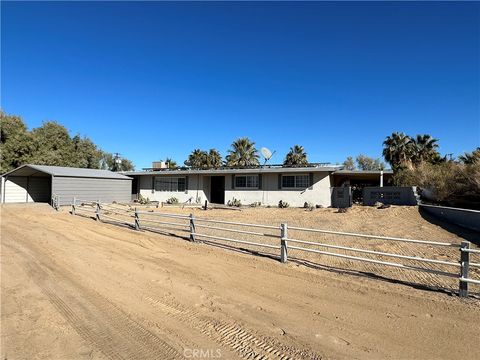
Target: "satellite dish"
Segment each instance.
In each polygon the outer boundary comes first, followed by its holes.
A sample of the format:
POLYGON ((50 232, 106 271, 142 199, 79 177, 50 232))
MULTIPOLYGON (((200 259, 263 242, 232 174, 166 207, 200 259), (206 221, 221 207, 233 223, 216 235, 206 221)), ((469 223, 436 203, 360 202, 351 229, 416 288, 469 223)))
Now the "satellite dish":
POLYGON ((274 150, 273 154, 268 148, 264 147, 263 146, 260 150, 260 151, 263 156, 265 161, 264 160, 264 165, 266 164, 268 160, 270 160, 273 155, 275 152, 274 150))
POLYGON ((262 147, 261 150, 261 152, 263 156, 266 159, 264 160, 269 160, 271 158, 272 154, 272 153, 268 148, 264 147, 262 147))

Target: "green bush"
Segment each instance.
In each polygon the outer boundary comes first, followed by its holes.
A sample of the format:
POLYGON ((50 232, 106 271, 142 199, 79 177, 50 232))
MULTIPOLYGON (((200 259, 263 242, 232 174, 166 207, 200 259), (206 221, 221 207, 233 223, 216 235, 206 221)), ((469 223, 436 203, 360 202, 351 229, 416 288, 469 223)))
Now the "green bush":
POLYGON ((227 204, 228 206, 235 207, 241 207, 241 205, 242 205, 240 200, 239 199, 233 198, 233 199, 228 201, 227 204))
POLYGON ((138 204, 139 203, 143 205, 148 204, 150 202, 149 198, 147 198, 143 197, 140 193, 138 200, 138 204))
POLYGON ((289 207, 289 203, 282 200, 280 200, 278 204, 278 207, 281 208, 287 208, 289 207))
POLYGON ((166 203, 169 204, 178 204, 179 202, 178 198, 174 197, 170 197, 172 198, 167 199, 166 203))

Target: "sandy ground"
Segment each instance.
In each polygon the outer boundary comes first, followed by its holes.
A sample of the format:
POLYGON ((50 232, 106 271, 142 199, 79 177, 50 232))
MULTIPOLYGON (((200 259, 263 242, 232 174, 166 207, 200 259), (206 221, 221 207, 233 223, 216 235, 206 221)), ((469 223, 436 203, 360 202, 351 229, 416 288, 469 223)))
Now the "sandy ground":
MULTIPOLYGON (((272 258, 199 243, 190 243, 174 237, 148 232, 139 232, 54 210, 46 206, 2 206, 1 214, 1 359, 102 359, 237 358, 312 358, 439 359, 475 359, 480 357, 480 349, 474 339, 480 328, 480 302, 477 298, 460 299, 445 292, 421 289, 392 281, 399 272, 381 274, 385 279, 354 273, 327 270, 332 267, 326 258, 314 259, 322 267, 310 266, 294 261, 283 264, 272 258)), ((318 227, 444 241, 461 241, 459 236, 421 218, 415 208, 390 208, 382 212, 369 209, 356 208, 345 214, 337 214, 328 208, 308 213, 301 209, 248 209, 244 211, 159 209, 174 212, 194 212, 196 216, 223 218, 260 223, 287 222, 293 225, 318 227)), ((456 257, 445 251, 434 254, 445 258, 456 257)), ((337 263, 337 267, 344 269, 351 263, 337 263)), ((472 238, 475 234, 465 233, 460 235, 472 238)), ((420 278, 427 283, 432 279, 420 278)))

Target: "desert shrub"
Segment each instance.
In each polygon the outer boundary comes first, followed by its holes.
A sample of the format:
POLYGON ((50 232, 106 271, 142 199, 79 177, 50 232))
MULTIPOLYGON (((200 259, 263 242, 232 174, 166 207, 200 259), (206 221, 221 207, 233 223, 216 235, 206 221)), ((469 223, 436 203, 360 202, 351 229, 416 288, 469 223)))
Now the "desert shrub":
POLYGON ((138 200, 139 203, 143 205, 148 204, 150 202, 149 198, 146 198, 140 194, 138 200))
POLYGON ((254 202, 250 204, 250 207, 257 207, 261 206, 261 202, 254 202))
POLYGON ((305 202, 303 206, 306 209, 310 211, 313 211, 315 207, 312 203, 309 202, 305 202))
POLYGON ((172 197, 168 199, 166 201, 167 204, 178 204, 179 202, 178 198, 174 197, 172 197))
POLYGON ((451 205, 460 204, 466 204, 470 203, 476 207, 480 204, 480 163, 464 164, 451 161, 438 164, 421 163, 412 169, 404 169, 395 174, 394 179, 395 186, 415 186, 419 187, 420 192, 427 190, 431 193, 432 200, 442 203, 446 203, 451 205))
POLYGON ((287 208, 289 207, 289 203, 282 200, 280 200, 278 204, 278 207, 281 208, 287 208))
POLYGON ((228 201, 227 204, 228 206, 235 207, 241 207, 242 203, 241 205, 241 200, 234 198, 233 199, 228 201))

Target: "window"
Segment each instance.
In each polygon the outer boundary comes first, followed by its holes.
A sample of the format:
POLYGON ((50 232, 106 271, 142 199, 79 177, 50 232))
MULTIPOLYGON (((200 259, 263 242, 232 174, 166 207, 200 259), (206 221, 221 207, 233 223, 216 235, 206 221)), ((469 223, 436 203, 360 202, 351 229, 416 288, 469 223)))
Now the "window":
POLYGON ((185 177, 156 177, 155 180, 155 190, 158 191, 181 192, 185 191, 186 189, 186 181, 185 177))
POLYGON ((259 186, 259 179, 258 175, 248 175, 242 176, 244 175, 240 176, 235 176, 235 188, 258 188, 259 186))
POLYGON ((310 185, 310 179, 309 175, 285 175, 283 176, 282 177, 282 188, 307 188, 312 185, 310 185))

